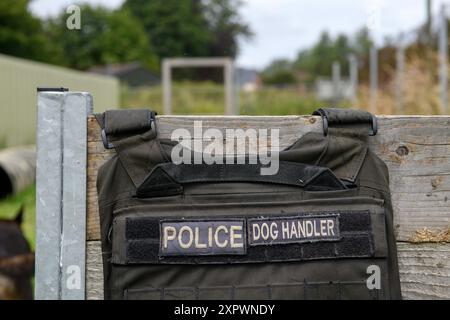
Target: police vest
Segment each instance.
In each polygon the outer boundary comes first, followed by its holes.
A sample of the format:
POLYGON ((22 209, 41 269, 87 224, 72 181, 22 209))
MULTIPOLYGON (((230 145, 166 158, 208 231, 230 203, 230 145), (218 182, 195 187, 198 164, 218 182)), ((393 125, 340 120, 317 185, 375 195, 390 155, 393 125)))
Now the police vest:
POLYGON ((117 110, 95 115, 101 127, 105 148, 115 148, 116 154, 99 169, 97 182, 104 272, 104 299, 401 299, 400 287, 387 166, 368 147, 368 136, 376 134, 376 118, 367 112, 344 109, 320 109, 314 113, 322 117, 324 132, 309 132, 289 147, 279 152, 279 169, 274 175, 260 175, 261 164, 244 163, 232 164, 223 163, 177 164, 172 161, 171 152, 179 143, 157 137, 155 113, 147 110, 117 110))

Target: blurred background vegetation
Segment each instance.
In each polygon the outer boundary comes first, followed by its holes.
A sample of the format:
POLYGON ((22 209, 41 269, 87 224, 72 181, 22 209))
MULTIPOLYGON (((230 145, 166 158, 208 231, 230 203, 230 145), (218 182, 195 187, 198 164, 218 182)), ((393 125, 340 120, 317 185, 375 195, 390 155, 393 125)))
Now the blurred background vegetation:
MULTIPOLYGON (((243 41, 251 41, 254 36, 251 26, 245 21, 240 13, 242 2, 238 0, 126 0, 117 9, 81 4, 82 28, 78 30, 67 30, 66 23, 68 15, 64 9, 56 16, 45 18, 35 16, 29 9, 30 0, 0 0, 0 53, 7 55, 83 71, 116 76, 133 69, 130 78, 121 79, 120 99, 121 107, 149 107, 162 114, 162 90, 159 79, 161 60, 170 57, 230 57, 234 59, 239 53, 239 44, 243 41), (154 80, 141 81, 141 74, 154 80)), ((312 46, 298 51, 294 59, 278 58, 260 70, 238 70, 243 78, 250 77, 251 81, 239 83, 236 94, 240 115, 255 115, 310 114, 315 108, 335 102, 340 106, 368 108, 370 96, 369 81, 369 51, 374 42, 365 26, 355 33, 332 36, 325 30, 312 46), (340 63, 343 78, 349 78, 349 55, 354 55, 358 62, 358 84, 355 100, 328 101, 318 97, 315 86, 318 79, 331 78, 333 63, 340 63)), ((410 32, 411 38, 405 49, 405 62, 402 112, 408 114, 440 114, 442 110, 439 99, 437 33, 431 29, 429 19, 410 32)), ((174 71, 174 83, 172 92, 173 110, 175 114, 223 114, 224 104, 223 75, 221 70, 208 68, 188 69, 174 71)), ((378 49, 378 114, 398 114, 395 88, 396 42, 388 37, 378 49)), ((26 207, 25 232, 33 244, 34 206, 35 191, 33 186, 22 193, 0 202, 0 217, 13 217, 23 203, 26 207)))
MULTIPOLYGON (((162 59, 169 57, 206 57, 225 56, 234 58, 238 55, 240 42, 252 40, 254 35, 250 26, 242 17, 240 13, 242 2, 238 0, 125 0, 118 9, 81 4, 83 28, 69 31, 66 27, 67 14, 65 10, 55 17, 41 18, 34 16, 29 9, 30 0, 1 0, 0 5, 0 53, 80 70, 110 74, 112 69, 116 70, 131 63, 137 63, 155 76, 155 83, 130 84, 123 80, 120 100, 122 107, 139 107, 146 106, 161 111, 161 90, 159 86, 160 67, 162 59)), ((318 79, 331 77, 333 63, 339 62, 343 78, 349 77, 349 54, 357 58, 359 83, 356 94, 357 98, 351 105, 363 108, 367 108, 369 97, 369 50, 373 42, 369 32, 364 26, 354 34, 339 34, 333 38, 326 30, 310 48, 299 50, 295 59, 277 58, 261 70, 250 70, 256 78, 252 81, 258 87, 245 90, 241 85, 237 94, 241 114, 307 114, 318 105, 331 102, 320 100, 315 93, 315 84, 318 79)), ((437 35, 429 28, 431 21, 424 21, 412 32, 413 36, 406 48, 404 99, 405 106, 402 111, 408 114, 440 114, 440 108, 436 93, 438 92, 437 35)), ((222 73, 220 69, 202 68, 176 70, 173 80, 178 81, 173 92, 175 113, 223 113, 222 73)), ((395 40, 387 38, 379 49, 378 77, 379 81, 379 92, 378 113, 398 114, 395 105, 395 40)), ((350 105, 344 98, 340 105, 350 105)))

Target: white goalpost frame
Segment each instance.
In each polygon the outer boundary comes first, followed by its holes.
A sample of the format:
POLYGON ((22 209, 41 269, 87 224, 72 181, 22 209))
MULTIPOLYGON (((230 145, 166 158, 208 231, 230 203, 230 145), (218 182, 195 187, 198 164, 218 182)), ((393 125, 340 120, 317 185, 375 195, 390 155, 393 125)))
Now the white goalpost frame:
POLYGON ((174 58, 164 59, 162 65, 163 102, 164 114, 168 115, 172 114, 172 68, 200 67, 222 67, 224 71, 224 85, 225 107, 225 115, 236 115, 238 112, 234 99, 234 64, 232 58, 222 57, 217 58, 174 58))

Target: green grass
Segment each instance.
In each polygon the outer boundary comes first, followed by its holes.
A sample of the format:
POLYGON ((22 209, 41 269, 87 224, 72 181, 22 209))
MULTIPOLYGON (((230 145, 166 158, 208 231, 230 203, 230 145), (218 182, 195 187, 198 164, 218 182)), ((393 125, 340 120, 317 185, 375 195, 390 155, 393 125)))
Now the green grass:
MULTIPOLYGON (((269 87, 252 92, 240 92, 239 97, 240 115, 294 115, 309 114, 320 106, 324 106, 322 102, 315 99, 313 95, 302 93, 294 89, 286 89, 269 87)), ((187 114, 206 115, 211 114, 224 114, 224 91, 222 85, 210 82, 194 83, 190 82, 173 83, 172 94, 172 105, 173 113, 178 115, 187 114)), ((147 107, 163 115, 162 100, 162 90, 160 86, 135 88, 134 90, 123 86, 121 94, 121 106, 129 108, 140 108, 147 107)))
POLYGON ((250 93, 241 93, 240 98, 240 115, 306 115, 310 114, 319 107, 323 106, 322 102, 317 100, 311 95, 301 94, 294 90, 290 89, 264 88, 261 90, 250 93))
POLYGON ((24 191, 14 196, 4 199, 0 201, 0 219, 14 219, 20 208, 23 203, 25 209, 24 214, 22 225, 22 229, 34 252, 35 244, 35 186, 33 185, 24 191))

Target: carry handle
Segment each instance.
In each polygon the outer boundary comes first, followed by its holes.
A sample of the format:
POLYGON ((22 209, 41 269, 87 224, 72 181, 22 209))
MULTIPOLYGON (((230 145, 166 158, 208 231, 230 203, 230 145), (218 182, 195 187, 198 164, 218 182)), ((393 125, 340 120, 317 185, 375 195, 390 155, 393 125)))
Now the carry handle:
POLYGON ((183 193, 184 185, 195 183, 249 182, 258 183, 267 183, 292 186, 303 188, 310 191, 319 191, 342 190, 347 189, 346 185, 335 176, 330 169, 326 168, 299 163, 284 161, 280 161, 278 172, 272 175, 261 175, 261 165, 257 164, 177 164, 170 162, 160 164, 154 167, 150 174, 145 178, 143 183, 137 189, 136 196, 139 198, 158 197, 175 195, 183 193))
POLYGON ((321 108, 313 112, 313 115, 318 115, 322 117, 324 134, 326 137, 328 133, 328 128, 333 125, 351 125, 362 124, 366 123, 371 125, 371 130, 369 133, 370 136, 375 136, 378 130, 377 119, 374 115, 366 111, 358 110, 347 109, 333 108, 321 108))

